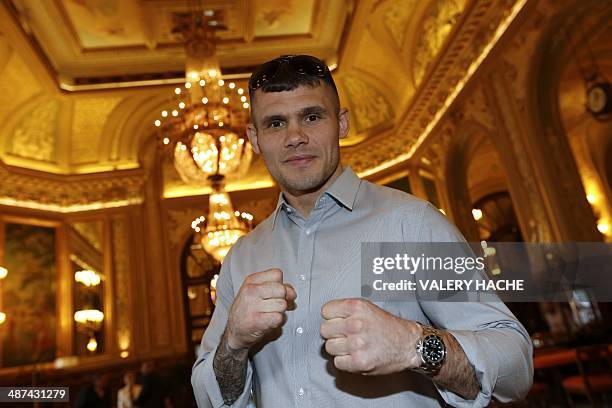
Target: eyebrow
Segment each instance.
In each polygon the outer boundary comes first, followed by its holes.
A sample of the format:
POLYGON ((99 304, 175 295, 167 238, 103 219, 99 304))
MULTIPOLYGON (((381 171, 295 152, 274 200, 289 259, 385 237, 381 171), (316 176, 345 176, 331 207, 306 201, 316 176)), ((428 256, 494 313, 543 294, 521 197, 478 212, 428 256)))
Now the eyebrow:
MULTIPOLYGON (((306 116, 312 114, 326 115, 329 111, 329 110, 322 106, 318 105, 314 105, 310 106, 304 108, 297 112, 297 115, 301 117, 306 116)), ((281 114, 274 114, 272 115, 266 116, 262 118, 261 123, 266 126, 275 121, 287 121, 287 115, 281 114)))
POLYGON ((318 114, 323 115, 328 113, 328 109, 327 109, 322 106, 318 105, 316 105, 312 106, 306 107, 301 110, 297 113, 301 116, 305 116, 311 114, 318 114))

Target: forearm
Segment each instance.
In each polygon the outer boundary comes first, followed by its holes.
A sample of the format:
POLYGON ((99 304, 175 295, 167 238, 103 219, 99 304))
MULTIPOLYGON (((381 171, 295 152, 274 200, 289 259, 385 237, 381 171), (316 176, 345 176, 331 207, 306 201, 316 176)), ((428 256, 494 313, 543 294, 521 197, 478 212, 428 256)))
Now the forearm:
POLYGON ((440 370, 432 379, 439 385, 469 400, 475 399, 480 390, 481 386, 476 376, 474 368, 470 363, 463 349, 454 337, 449 333, 445 331, 440 331, 440 334, 444 341, 447 351, 446 359, 440 370))
POLYGON ((243 393, 246 381, 248 354, 248 349, 241 349, 235 350, 230 347, 227 340, 227 332, 224 332, 214 357, 213 363, 213 367, 224 402, 228 405, 232 405, 239 397, 243 393))

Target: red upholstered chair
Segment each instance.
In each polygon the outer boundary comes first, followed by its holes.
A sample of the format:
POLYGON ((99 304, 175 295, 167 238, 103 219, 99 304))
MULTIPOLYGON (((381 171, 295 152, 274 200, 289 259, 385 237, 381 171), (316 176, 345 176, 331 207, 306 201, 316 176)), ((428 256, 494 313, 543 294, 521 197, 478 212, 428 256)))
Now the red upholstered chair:
POLYGON ((604 405, 607 394, 612 394, 612 362, 611 353, 609 345, 591 345, 593 346, 580 347, 576 349, 576 360, 580 375, 571 376, 566 378, 562 381, 563 387, 566 393, 570 406, 574 406, 571 394, 581 394, 586 395, 592 407, 599 407, 604 405))

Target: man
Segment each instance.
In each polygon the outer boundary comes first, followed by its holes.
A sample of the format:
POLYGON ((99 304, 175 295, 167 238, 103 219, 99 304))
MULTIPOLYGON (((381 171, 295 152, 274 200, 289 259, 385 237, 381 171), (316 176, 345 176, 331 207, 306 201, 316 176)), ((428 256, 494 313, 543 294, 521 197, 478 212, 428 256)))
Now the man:
POLYGON ((327 66, 311 56, 284 56, 263 64, 249 80, 252 122, 246 130, 255 152, 262 155, 268 169, 282 190, 275 212, 235 245, 225 259, 217 285, 218 301, 212 320, 203 337, 201 351, 193 369, 192 384, 199 407, 246 406, 251 388, 259 407, 361 407, 438 406, 444 401, 455 406, 486 406, 493 396, 502 401, 517 400, 527 393, 532 379, 531 346, 528 334, 503 303, 416 302, 383 302, 380 306, 360 298, 360 242, 463 242, 460 233, 431 205, 409 195, 360 180, 351 169, 340 165, 338 140, 347 136, 349 128, 348 110, 340 108, 337 90, 327 66), (416 347, 424 342, 433 349, 416 347))
POLYGON ((141 375, 140 382, 142 387, 140 392, 137 397, 133 399, 134 406, 142 408, 162 408, 167 405, 167 392, 165 383, 156 371, 155 365, 155 361, 146 361, 141 364, 141 375))
POLYGON ((109 378, 107 374, 94 374, 92 383, 82 388, 77 396, 75 403, 75 407, 80 408, 108 408, 112 407, 112 403, 111 394, 109 388, 109 378))

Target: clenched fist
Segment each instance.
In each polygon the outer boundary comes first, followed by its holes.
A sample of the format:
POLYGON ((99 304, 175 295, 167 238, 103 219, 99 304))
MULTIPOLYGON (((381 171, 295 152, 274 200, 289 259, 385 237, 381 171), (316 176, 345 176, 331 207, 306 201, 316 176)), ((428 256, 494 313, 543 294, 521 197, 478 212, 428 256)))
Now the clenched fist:
POLYGON ((392 373, 420 366, 420 361, 415 349, 415 345, 422 333, 421 327, 416 322, 401 319, 385 311, 367 300, 361 299, 341 299, 328 302, 322 308, 322 315, 325 320, 320 329, 321 336, 326 339, 325 346, 326 351, 334 357, 334 366, 340 370, 357 373, 373 375, 379 375, 392 373))
POLYGON ((284 321, 284 314, 287 310, 289 303, 296 299, 296 292, 292 286, 283 282, 283 272, 278 269, 269 269, 261 272, 254 273, 246 277, 235 299, 230 311, 226 330, 228 345, 233 349, 242 349, 249 348, 261 341, 266 334, 282 325, 284 321))

